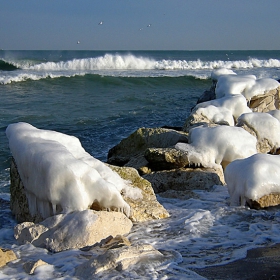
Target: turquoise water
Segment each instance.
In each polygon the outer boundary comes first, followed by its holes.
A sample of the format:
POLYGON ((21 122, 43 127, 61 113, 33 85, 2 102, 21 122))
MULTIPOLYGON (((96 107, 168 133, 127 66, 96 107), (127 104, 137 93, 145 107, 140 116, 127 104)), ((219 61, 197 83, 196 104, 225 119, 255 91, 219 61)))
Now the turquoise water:
MULTIPOLYGON (((214 68, 225 67, 242 74, 255 74, 258 78, 265 77, 280 79, 280 51, 181 51, 119 52, 67 51, 0 51, 0 94, 1 98, 0 121, 0 189, 1 197, 8 200, 9 188, 9 175, 10 153, 5 133, 6 126, 19 121, 27 122, 38 128, 58 131, 78 137, 86 151, 97 158, 106 161, 108 150, 140 127, 182 126, 199 96, 211 86, 211 73, 214 68)), ((182 207, 182 202, 162 199, 165 207, 185 221, 184 226, 179 230, 184 231, 188 219, 201 212, 199 222, 203 228, 203 220, 209 226, 209 218, 213 226, 207 236, 203 237, 203 246, 200 247, 193 246, 190 240, 185 242, 181 250, 162 235, 159 242, 152 233, 149 242, 172 248, 183 256, 189 254, 200 256, 201 267, 205 266, 210 256, 217 263, 226 262, 226 258, 217 255, 223 250, 224 255, 230 254, 226 248, 231 246, 242 249, 242 255, 247 248, 276 241, 280 231, 277 227, 279 216, 277 210, 274 214, 255 214, 229 209, 226 203, 227 191, 218 188, 211 197, 211 201, 206 202, 206 193, 198 193, 202 200, 189 200, 182 207), (252 244, 254 238, 254 229, 248 230, 248 235, 241 229, 242 234, 234 234, 243 214, 257 225, 264 223, 269 228, 271 215, 277 220, 273 225, 273 236, 269 237, 271 231, 257 232, 257 243, 252 244), (215 229, 214 217, 223 217, 215 229), (216 252, 211 241, 215 239, 216 244, 221 241, 216 252), (214 253, 203 255, 204 246, 214 253), (231 239, 230 243, 222 239, 227 237, 231 239), (182 209, 186 209, 188 214, 184 214, 182 209), (244 240, 240 246, 240 237, 244 240), (212 209, 210 214, 208 207, 212 209), (267 242, 268 237, 272 240, 267 242)), ((1 228, 11 229, 11 219, 7 204, 2 201, 1 207, 2 215, 1 228)), ((167 222, 174 228, 179 224, 179 219, 167 222)), ((178 244, 182 242, 180 234, 178 244)), ((167 223, 163 228, 169 228, 167 223)), ((234 252, 230 257, 235 258, 234 252)))

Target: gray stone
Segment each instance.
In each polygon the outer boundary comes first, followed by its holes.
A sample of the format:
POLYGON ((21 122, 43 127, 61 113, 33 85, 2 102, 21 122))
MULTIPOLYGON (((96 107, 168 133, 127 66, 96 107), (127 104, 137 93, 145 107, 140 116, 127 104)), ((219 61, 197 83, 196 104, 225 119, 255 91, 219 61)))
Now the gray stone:
POLYGON ((117 212, 96 211, 90 210, 83 211, 78 211, 67 214, 61 214, 47 218, 40 225, 32 223, 28 223, 20 224, 15 227, 15 237, 21 244, 30 243, 37 247, 45 248, 52 252, 58 252, 69 249, 77 249, 93 245, 102 241, 110 236, 114 237, 118 235, 124 235, 129 233, 132 227, 132 222, 123 213, 117 212), (38 227, 42 229, 40 233, 38 227))
POLYGON ((181 168, 172 170, 168 170, 153 172, 142 176, 146 179, 151 182, 155 193, 159 193, 164 192, 168 190, 175 190, 180 191, 200 189, 206 190, 215 185, 221 185, 225 184, 222 167, 220 169, 202 168, 181 168))
POLYGON ((110 271, 114 269, 120 271, 125 270, 131 266, 136 265, 140 266, 143 265, 151 264, 151 262, 163 262, 170 258, 170 256, 167 257, 159 251, 154 248, 150 245, 146 244, 147 245, 129 246, 131 247, 126 246, 119 248, 107 250, 104 254, 100 255, 97 257, 93 257, 85 263, 81 265, 76 268, 75 276, 81 277, 83 279, 92 279, 92 277, 100 272, 110 271))
POLYGON ((188 165, 189 165, 188 157, 187 157, 186 153, 177 149, 173 148, 149 148, 145 151, 144 155, 147 160, 149 164, 149 167, 154 171, 163 170, 167 170, 184 167, 188 165))
POLYGON ((173 146, 179 142, 187 142, 188 138, 186 133, 170 129, 162 128, 140 128, 123 140, 109 151, 107 163, 115 165, 122 166, 129 162, 131 158, 143 154, 147 148, 165 148, 173 146))

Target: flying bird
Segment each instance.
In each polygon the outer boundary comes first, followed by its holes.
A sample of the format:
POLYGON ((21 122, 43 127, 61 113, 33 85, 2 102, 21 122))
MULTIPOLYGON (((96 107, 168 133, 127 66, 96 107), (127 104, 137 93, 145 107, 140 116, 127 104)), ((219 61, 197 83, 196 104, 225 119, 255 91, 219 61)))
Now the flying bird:
POLYGON ((151 27, 151 24, 148 24, 147 27, 151 27))
POLYGON ((80 41, 77 41, 77 44, 80 44, 80 41))
POLYGON ((103 23, 101 20, 98 25, 102 25, 103 23))

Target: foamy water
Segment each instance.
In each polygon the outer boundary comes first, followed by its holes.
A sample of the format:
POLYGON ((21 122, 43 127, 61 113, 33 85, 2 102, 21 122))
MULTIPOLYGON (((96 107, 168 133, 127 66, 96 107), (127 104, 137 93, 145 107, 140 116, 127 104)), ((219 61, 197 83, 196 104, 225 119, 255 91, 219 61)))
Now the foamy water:
MULTIPOLYGON (((242 207, 230 207, 228 192, 226 186, 213 186, 210 191, 194 191, 193 198, 185 199, 171 199, 158 196, 158 201, 171 213, 170 218, 143 223, 135 225, 128 237, 133 245, 150 244, 156 248, 172 256, 171 260, 165 263, 151 262, 149 266, 142 267, 140 272, 137 266, 123 272, 112 271, 108 274, 101 274, 99 279, 111 279, 116 276, 120 279, 202 279, 204 278, 194 273, 192 269, 228 263, 246 256, 247 250, 280 242, 280 213, 278 208, 258 211, 242 207)), ((93 249, 89 251, 71 250, 50 255, 45 249, 35 248, 32 244, 19 246, 15 245, 12 235, 12 229, 1 228, 0 233, 3 247, 3 239, 6 247, 12 248, 20 259, 7 267, 1 269, 0 279, 28 279, 22 267, 24 261, 41 259, 50 264, 40 268, 32 279, 72 279, 75 267, 87 261, 86 257, 98 254, 93 249)))

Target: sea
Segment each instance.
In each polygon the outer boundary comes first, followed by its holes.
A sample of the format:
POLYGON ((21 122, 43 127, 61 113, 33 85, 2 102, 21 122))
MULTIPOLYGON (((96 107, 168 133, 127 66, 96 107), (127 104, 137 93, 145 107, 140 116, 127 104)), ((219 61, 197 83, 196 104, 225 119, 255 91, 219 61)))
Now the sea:
MULTIPOLYGON (((9 171, 11 155, 5 131, 9 123, 26 122, 38 128, 57 131, 78 137, 86 151, 99 160, 106 162, 108 151, 140 127, 182 126, 202 93, 212 86, 211 75, 212 71, 219 68, 227 68, 238 74, 254 75, 258 78, 267 78, 280 79, 280 51, 95 51, 16 51, 0 50, 0 209, 0 247, 13 250, 19 259, 0 269, 0 279, 75 279, 75 268, 86 261, 89 253, 75 249, 54 254, 30 244, 18 245, 13 234, 13 228, 17 224, 10 210, 10 178, 9 171), (27 275, 23 268, 24 262, 41 259, 49 264, 37 268, 34 275, 27 275)), ((157 200, 170 212, 170 218, 135 224, 127 237, 134 244, 150 244, 160 251, 168 253, 174 257, 162 263, 157 261, 132 267, 125 271, 110 271, 99 274, 97 279, 206 279, 197 272, 200 268, 226 264, 245 257, 249 249, 269 246, 280 243, 280 207, 263 210, 252 210, 246 207, 232 207, 229 203, 229 194, 226 186, 215 185, 209 190, 194 190, 195 196, 177 199, 164 197, 157 193, 157 200)))

